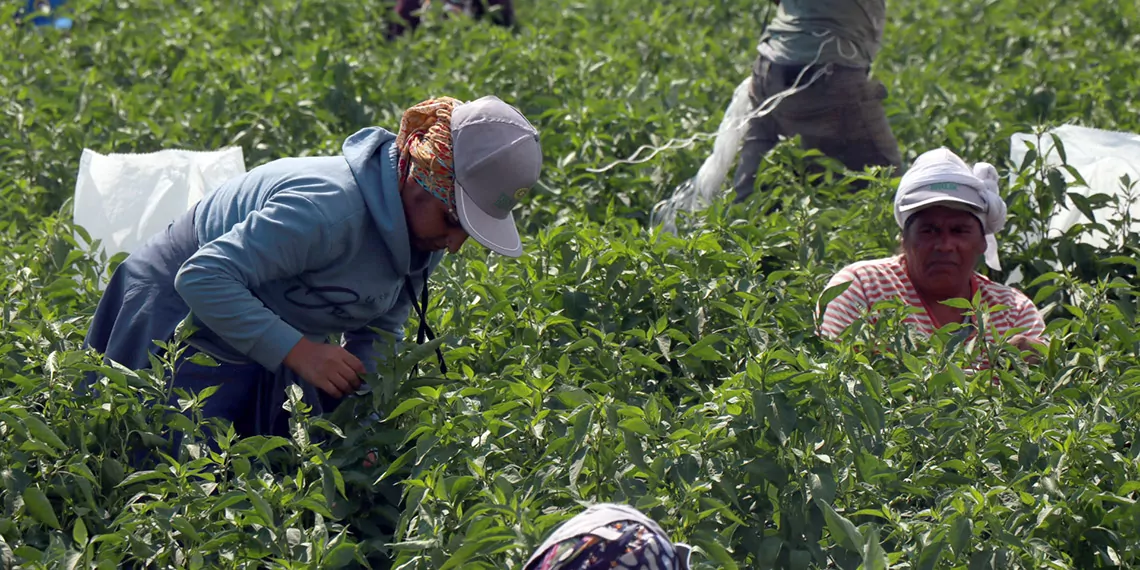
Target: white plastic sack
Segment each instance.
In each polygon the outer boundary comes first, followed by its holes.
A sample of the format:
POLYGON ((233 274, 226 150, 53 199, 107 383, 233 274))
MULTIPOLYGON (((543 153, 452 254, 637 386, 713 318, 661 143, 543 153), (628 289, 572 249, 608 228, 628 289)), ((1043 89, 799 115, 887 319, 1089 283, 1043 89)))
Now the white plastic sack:
MULTIPOLYGON (((1050 134, 1055 134, 1061 140, 1068 164, 1076 169, 1089 186, 1071 186, 1067 191, 1084 196, 1103 194, 1125 198, 1120 179, 1126 174, 1134 181, 1140 181, 1140 135, 1071 125, 1065 125, 1047 132, 1040 139, 1034 134, 1019 133, 1012 136, 1010 156, 1013 165, 1020 165, 1028 151, 1027 142, 1038 147, 1038 151, 1048 166, 1060 166, 1062 162, 1050 134)), ((1079 210, 1071 207, 1059 207, 1050 220, 1049 237, 1061 235, 1077 223, 1092 223, 1079 210)), ((1090 230, 1083 233, 1077 241, 1099 248, 1109 247, 1108 236, 1098 230, 1090 230)), ((1111 206, 1092 211, 1098 222, 1110 227, 1108 221, 1119 218, 1111 206)), ((1128 206, 1133 221, 1130 232, 1140 232, 1140 199, 1128 206)), ((1074 179, 1066 170, 1060 170, 1070 185, 1074 179)))
POLYGON ((716 135, 713 152, 702 164, 694 178, 687 180, 677 187, 671 196, 655 205, 651 214, 651 226, 661 225, 666 232, 676 233, 675 217, 678 211, 693 212, 707 207, 721 192, 721 186, 742 145, 748 119, 753 112, 750 96, 751 78, 750 74, 735 89, 730 103, 726 110, 716 135))
POLYGON ((89 149, 83 149, 75 190, 73 221, 87 231, 93 240, 102 240, 102 247, 108 256, 122 252, 131 253, 150 237, 160 231, 228 179, 245 173, 244 156, 240 147, 230 147, 214 151, 192 151, 171 149, 142 154, 100 154, 89 149))
MULTIPOLYGON (((675 218, 678 211, 695 212, 706 208, 715 200, 725 194, 721 187, 742 146, 749 120, 772 114, 778 104, 786 98, 805 90, 826 74, 830 68, 826 66, 817 70, 805 79, 803 74, 788 88, 767 98, 756 107, 751 103, 751 73, 738 84, 715 135, 713 152, 702 164, 696 175, 677 186, 671 196, 655 204, 651 212, 651 226, 661 226, 663 231, 676 234, 675 218)), ((685 146, 700 138, 708 138, 706 134, 699 134, 687 140, 685 146)))

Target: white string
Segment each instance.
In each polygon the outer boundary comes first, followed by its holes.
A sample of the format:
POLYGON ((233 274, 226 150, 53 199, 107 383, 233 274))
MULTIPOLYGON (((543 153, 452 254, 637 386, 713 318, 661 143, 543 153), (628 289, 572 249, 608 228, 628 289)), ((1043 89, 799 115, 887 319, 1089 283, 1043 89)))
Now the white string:
MULTIPOLYGON (((743 128, 750 120, 770 114, 785 99, 808 88, 832 69, 830 63, 816 70, 806 83, 801 84, 804 75, 810 67, 818 62, 826 45, 837 38, 831 37, 822 42, 813 61, 802 68, 790 87, 768 98, 754 109, 744 112, 751 106, 750 89, 751 75, 737 87, 716 135, 713 152, 703 163, 696 175, 676 187, 671 197, 655 204, 651 212, 650 227, 661 225, 663 232, 676 233, 675 218, 678 211, 692 212, 708 206, 720 192, 724 180, 740 148, 743 128)), ((644 159, 636 160, 637 152, 627 163, 645 162, 658 152, 671 145, 667 144, 644 159)), ((713 135, 699 135, 689 139, 708 138, 713 135)), ((620 162, 605 167, 611 168, 620 162)))
MULTIPOLYGON (((857 44, 851 40, 842 38, 834 34, 832 30, 825 29, 821 31, 814 31, 810 32, 812 36, 819 38, 829 38, 823 42, 825 44, 833 38, 836 42, 836 52, 840 57, 849 61, 854 61, 858 59, 859 53, 857 44), (853 52, 849 55, 844 53, 842 45, 845 40, 853 52)), ((819 53, 822 53, 822 44, 821 49, 819 53)))
POLYGON ((601 168, 587 168, 586 172, 597 173, 602 173, 622 164, 629 164, 633 165, 647 162, 664 150, 675 148, 680 149, 687 148, 699 140, 706 140, 718 136, 726 130, 738 129, 752 119, 768 115, 774 110, 776 106, 786 98, 807 89, 820 77, 830 72, 830 66, 825 66, 816 71, 808 82, 802 86, 799 84, 805 72, 813 65, 819 62, 825 48, 830 42, 840 40, 830 31, 826 30, 822 33, 812 32, 814 36, 826 38, 820 45, 815 56, 811 62, 803 67, 793 83, 789 88, 770 97, 763 102, 753 111, 739 120, 737 124, 726 127, 722 124, 721 128, 715 133, 700 133, 687 138, 677 138, 671 139, 661 146, 647 145, 640 146, 629 158, 615 161, 601 168), (651 154, 644 158, 637 158, 643 150, 653 150, 651 154))
MULTIPOLYGON (((647 162, 664 150, 687 148, 698 141, 712 139, 727 129, 723 127, 716 132, 708 133, 699 133, 687 138, 673 138, 661 146, 645 145, 640 146, 629 158, 617 160, 601 168, 586 168, 589 173, 602 173, 622 164, 628 164, 633 165, 647 162), (643 158, 637 158, 644 150, 653 150, 651 154, 643 158)), ((808 88, 820 77, 830 71, 828 67, 821 68, 815 72, 809 81, 802 85, 798 84, 807 68, 806 66, 800 73, 791 87, 766 99, 761 105, 747 115, 739 119, 736 123, 727 127, 728 130, 739 128, 752 119, 768 115, 774 110, 776 106, 786 98, 808 88)))

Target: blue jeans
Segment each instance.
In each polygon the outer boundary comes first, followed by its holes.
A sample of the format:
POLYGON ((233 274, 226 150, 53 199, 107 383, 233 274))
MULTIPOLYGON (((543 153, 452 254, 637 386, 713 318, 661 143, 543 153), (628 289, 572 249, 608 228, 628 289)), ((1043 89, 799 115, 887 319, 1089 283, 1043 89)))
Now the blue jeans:
MULTIPOLYGON (((173 381, 173 388, 179 388, 195 394, 211 386, 218 386, 217 390, 207 398, 201 410, 203 418, 218 417, 231 421, 237 434, 241 436, 259 435, 286 435, 288 431, 287 415, 283 413, 275 414, 258 404, 263 400, 258 396, 274 385, 274 376, 258 363, 239 364, 221 363, 215 367, 201 365, 188 361, 198 351, 192 347, 187 349, 177 363, 173 381)), ((178 395, 172 391, 169 405, 177 405, 178 395)))
MULTIPOLYGON (((174 280, 179 268, 198 248, 191 210, 170 224, 166 230, 152 237, 117 267, 100 301, 85 340, 85 348, 92 348, 131 370, 148 369, 150 356, 159 352, 154 340, 169 341, 173 339, 177 326, 191 312, 174 287, 174 280)), ((266 435, 288 436, 289 413, 282 409, 287 385, 301 385, 306 403, 312 406, 314 415, 331 411, 340 401, 326 395, 307 383, 285 367, 271 371, 256 363, 222 363, 217 367, 200 366, 187 361, 197 350, 188 347, 175 367, 174 386, 196 392, 210 386, 219 386, 218 391, 208 399, 202 412, 207 417, 220 417, 232 421, 239 436, 266 435)), ((89 373, 83 389, 96 382, 96 373, 89 373)), ((173 395, 169 403, 177 406, 177 396, 173 395)))

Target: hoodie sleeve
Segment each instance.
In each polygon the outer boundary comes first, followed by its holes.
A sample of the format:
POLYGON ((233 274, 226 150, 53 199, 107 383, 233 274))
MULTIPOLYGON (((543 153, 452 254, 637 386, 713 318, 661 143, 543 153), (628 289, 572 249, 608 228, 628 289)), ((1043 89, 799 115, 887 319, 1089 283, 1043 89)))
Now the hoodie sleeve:
POLYGON ((283 189, 270 198, 265 205, 231 228, 227 233, 204 245, 183 264, 175 279, 175 287, 195 316, 232 346, 269 370, 276 370, 303 335, 264 305, 251 291, 263 283, 298 274, 326 263, 332 255, 330 228, 321 210, 302 194, 283 189))

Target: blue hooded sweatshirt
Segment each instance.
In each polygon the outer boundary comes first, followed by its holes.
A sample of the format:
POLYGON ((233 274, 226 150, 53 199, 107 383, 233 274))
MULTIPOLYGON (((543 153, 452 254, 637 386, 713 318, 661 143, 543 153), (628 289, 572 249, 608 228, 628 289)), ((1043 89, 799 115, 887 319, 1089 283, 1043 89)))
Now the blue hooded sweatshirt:
POLYGON ((318 343, 344 333, 345 348, 361 359, 370 372, 375 371, 373 341, 377 339, 374 327, 402 338, 412 301, 409 293, 418 293, 443 256, 443 251, 428 254, 411 248, 397 178, 397 151, 394 133, 373 126, 353 134, 343 143, 343 156, 287 158, 267 163, 223 184, 196 205, 195 230, 201 247, 183 264, 175 280, 175 288, 189 306, 198 330, 188 343, 222 361, 239 363, 251 360, 277 373, 286 355, 304 335, 318 343), (414 290, 404 290, 409 276, 414 290))

